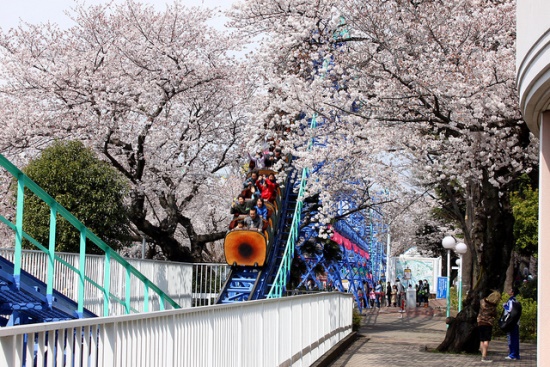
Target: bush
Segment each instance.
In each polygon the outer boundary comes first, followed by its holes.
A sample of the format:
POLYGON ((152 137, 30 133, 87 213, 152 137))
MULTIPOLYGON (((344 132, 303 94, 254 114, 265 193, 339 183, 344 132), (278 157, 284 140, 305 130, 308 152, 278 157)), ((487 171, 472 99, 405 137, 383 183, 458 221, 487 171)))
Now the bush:
POLYGON ((523 298, 519 295, 517 298, 522 305, 522 315, 520 321, 520 340, 535 340, 537 336, 537 302, 530 298, 523 298))
POLYGON ((360 327, 362 318, 361 316, 356 308, 353 309, 352 320, 352 330, 354 331, 358 331, 360 327))
MULTIPOLYGON (((450 291, 450 296, 451 310, 457 310, 458 312, 458 293, 457 288, 456 288, 453 286, 451 286, 450 291)), ((466 297, 467 293, 467 292, 463 292, 462 296, 463 302, 466 297)))
MULTIPOLYGON (((516 298, 522 305, 522 315, 520 319, 520 340, 522 341, 535 340, 537 335, 537 302, 530 298, 524 298, 520 295, 516 296, 516 298)), ((497 307, 497 316, 499 319, 503 311, 503 305, 509 300, 509 295, 503 294, 501 302, 497 307)), ((499 327, 497 321, 493 326, 493 336, 507 336, 499 327)))
POLYGON ((521 296, 525 298, 529 298, 535 301, 537 301, 537 279, 535 278, 531 278, 533 279, 523 281, 521 284, 520 288, 520 292, 521 296))
MULTIPOLYGON (((113 167, 98 158, 91 149, 86 148, 81 142, 75 141, 62 142, 58 141, 43 151, 39 157, 31 161, 22 171, 86 226, 116 250, 129 244, 129 228, 124 199, 128 187, 123 178, 113 167)), ((23 226, 25 231, 39 242, 47 246, 50 232, 50 211, 48 206, 26 188, 25 195, 23 226)), ((56 231, 56 251, 79 252, 80 246, 80 232, 62 217, 58 216, 56 231)), ((103 253, 88 240, 86 253, 103 253)), ((24 247, 34 249, 33 245, 25 241, 24 247)))

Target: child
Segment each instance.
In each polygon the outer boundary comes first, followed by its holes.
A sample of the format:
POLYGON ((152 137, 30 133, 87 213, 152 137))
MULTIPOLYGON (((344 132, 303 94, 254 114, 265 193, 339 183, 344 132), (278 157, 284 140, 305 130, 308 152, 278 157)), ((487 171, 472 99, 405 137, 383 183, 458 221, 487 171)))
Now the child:
POLYGON ((376 297, 374 290, 371 290, 370 293, 369 297, 370 299, 369 298, 371 308, 374 308, 376 297))
POLYGON ((397 307, 397 286, 395 285, 393 285, 391 295, 391 304, 394 306, 392 307, 397 307))
POLYGON ((237 223, 236 227, 233 230, 233 231, 238 230, 242 230, 247 229, 244 226, 244 220, 238 220, 237 223))

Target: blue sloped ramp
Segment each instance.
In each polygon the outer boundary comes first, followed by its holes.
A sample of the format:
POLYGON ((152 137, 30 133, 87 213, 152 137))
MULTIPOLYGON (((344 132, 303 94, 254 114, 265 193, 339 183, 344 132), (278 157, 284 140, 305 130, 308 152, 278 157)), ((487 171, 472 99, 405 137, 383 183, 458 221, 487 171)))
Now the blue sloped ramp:
MULTIPOLYGON (((47 287, 45 283, 21 269, 20 284, 19 290, 16 286, 13 275, 15 265, 0 255, 0 316, 0 326, 8 326, 75 319, 79 318, 77 312, 78 307, 77 303, 54 289, 51 305, 47 301, 46 291, 47 287)), ((97 316, 84 308, 83 317, 86 318, 96 317, 97 316)))

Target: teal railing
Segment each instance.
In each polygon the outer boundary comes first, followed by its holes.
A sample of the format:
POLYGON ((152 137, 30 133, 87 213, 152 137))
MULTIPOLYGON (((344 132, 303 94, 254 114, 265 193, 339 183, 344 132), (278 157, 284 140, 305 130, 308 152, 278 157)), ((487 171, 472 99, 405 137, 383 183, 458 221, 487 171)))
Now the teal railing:
MULTIPOLYGON (((278 298, 282 297, 287 285, 291 267, 294 256, 296 242, 298 241, 300 228, 301 216, 306 185, 309 174, 309 169, 305 167, 302 171, 296 206, 293 214, 293 218, 290 229, 288 238, 282 260, 276 276, 267 298, 278 298)), ((310 128, 313 129, 317 127, 317 119, 315 114, 311 119, 310 128)), ((310 150, 313 145, 313 139, 309 139, 307 150, 310 150)))
POLYGON ((278 298, 282 297, 287 285, 290 274, 290 270, 294 256, 295 250, 295 245, 299 237, 301 217, 301 212, 303 205, 303 198, 307 181, 308 169, 304 168, 302 172, 300 187, 294 212, 290 230, 283 257, 276 276, 267 298, 278 298))
MULTIPOLYGON (((300 187, 297 202, 292 221, 290 233, 280 267, 273 285, 267 297, 268 298, 281 298, 286 286, 290 273, 290 269, 294 255, 295 249, 295 244, 299 236, 299 226, 301 219, 301 211, 303 204, 303 199, 305 188, 309 174, 309 170, 305 167, 302 172, 300 187)), ((340 25, 342 29, 334 33, 334 39, 345 38, 349 38, 349 32, 346 27, 345 17, 340 17, 340 25)), ((310 129, 315 129, 317 126, 317 114, 314 112, 310 125, 310 129)), ((307 149, 309 150, 313 147, 314 141, 312 137, 308 143, 307 149)), ((323 62, 323 68, 326 69, 330 61, 327 57, 323 62)), ((321 78, 326 77, 322 73, 321 78)))
POLYGON ((53 300, 53 286, 55 278, 55 261, 69 269, 77 275, 78 279, 77 314, 82 317, 85 303, 84 299, 86 282, 100 291, 103 296, 103 316, 109 316, 110 301, 122 304, 126 314, 141 312, 131 307, 132 293, 131 279, 133 277, 143 284, 143 312, 149 312, 150 291, 158 296, 159 310, 164 310, 167 302, 174 308, 181 308, 178 304, 130 264, 114 250, 92 232, 82 223, 7 159, 0 153, 0 165, 8 171, 17 181, 17 195, 16 218, 15 224, 0 214, 0 220, 15 232, 14 271, 13 278, 16 286, 19 290, 20 284, 22 243, 24 238, 48 256, 46 297, 50 307, 53 300), (28 189, 50 207, 50 233, 48 247, 40 243, 25 232, 23 228, 24 193, 26 187, 28 189), (80 239, 79 264, 77 268, 63 260, 55 254, 55 240, 57 219, 58 215, 62 217, 80 232, 80 239), (95 281, 86 275, 85 271, 86 255, 86 240, 91 241, 105 253, 103 285, 95 281), (113 260, 125 269, 125 293, 122 298, 110 293, 111 266, 113 260))

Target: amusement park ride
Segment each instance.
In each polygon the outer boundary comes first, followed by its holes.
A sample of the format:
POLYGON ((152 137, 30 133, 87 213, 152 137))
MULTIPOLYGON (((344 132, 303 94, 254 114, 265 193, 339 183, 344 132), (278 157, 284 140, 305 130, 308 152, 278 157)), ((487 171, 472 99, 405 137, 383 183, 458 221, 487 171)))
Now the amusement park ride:
MULTIPOLYGON (((272 214, 271 224, 267 225, 263 238, 260 233, 247 234, 248 231, 230 232, 225 239, 225 251, 227 263, 232 266, 232 271, 223 289, 218 298, 217 303, 229 303, 264 298, 281 297, 287 289, 291 266, 294 260, 304 263, 306 270, 300 276, 300 281, 294 288, 314 288, 318 290, 334 289, 343 292, 353 292, 360 311, 363 304, 368 305, 366 288, 372 289, 379 280, 385 281, 386 268, 385 239, 388 234, 389 228, 384 222, 381 209, 376 203, 371 209, 357 210, 357 205, 352 194, 341 198, 340 206, 349 210, 352 214, 336 222, 332 227, 332 241, 339 245, 342 256, 331 257, 325 255, 324 251, 310 251, 304 248, 305 243, 312 242, 318 247, 324 246, 319 240, 318 225, 302 219, 316 215, 317 203, 306 202, 303 192, 308 179, 324 162, 320 162, 313 172, 305 168, 300 176, 291 166, 287 171, 287 179, 283 186, 284 190, 277 196, 276 210, 272 214), (245 254, 251 257, 240 261, 234 253, 245 254), (254 242, 262 245, 251 246, 254 242)), ((327 70, 327 64, 333 63, 329 57, 313 63, 317 69, 327 70)), ((309 128, 314 129, 325 122, 314 115, 309 121, 309 128)), ((308 144, 308 149, 323 145, 312 138, 308 144)), ((345 26, 340 36, 347 37, 345 26)), ((378 198, 371 198, 375 204, 378 198)))
MULTIPOLYGON (((10 172, 18 184, 17 212, 15 224, 0 214, 0 220, 14 232, 16 240, 15 259, 12 263, 0 257, 0 294, 1 326, 61 320, 96 316, 84 308, 84 291, 86 282, 91 283, 104 298, 103 316, 109 315, 110 303, 114 301, 122 304, 127 313, 148 311, 149 291, 163 310, 165 305, 180 308, 177 304, 109 247, 4 157, 0 154, 0 166, 10 172), (106 259, 105 279, 109 278, 109 262, 117 262, 125 269, 126 278, 135 277, 143 282, 145 306, 144 310, 136 310, 130 305, 131 294, 119 298, 111 293, 109 281, 105 284, 98 284, 90 280, 84 272, 84 260, 80 259, 80 269, 66 263, 55 254, 55 227, 58 214, 70 222, 81 234, 81 257, 85 256, 86 241, 91 241, 104 251, 106 259), (50 208, 51 215, 50 244, 40 244, 25 233, 22 225, 24 189, 29 189, 42 199, 50 208), (44 283, 22 270, 20 257, 23 238, 47 254, 50 260, 46 270, 48 281, 44 283), (74 301, 53 289, 54 261, 70 268, 79 280, 78 300, 74 301)), ((241 230, 228 232, 224 244, 225 258, 232 269, 217 299, 217 303, 229 303, 260 299, 281 297, 287 294, 293 261, 299 261, 305 265, 305 270, 300 276, 299 284, 293 284, 293 288, 314 288, 318 290, 332 289, 354 294, 359 309, 368 302, 361 302, 360 297, 367 297, 365 290, 367 286, 372 289, 379 280, 384 280, 386 269, 385 238, 388 228, 384 223, 380 208, 359 210, 332 225, 332 243, 339 246, 341 256, 329 257, 322 251, 308 251, 303 244, 314 242, 316 246, 321 246, 317 225, 303 219, 307 216, 315 215, 316 203, 305 201, 305 188, 308 180, 315 171, 305 168, 300 172, 292 166, 292 157, 288 157, 290 162, 284 168, 285 178, 270 209, 270 218, 266 222, 262 231, 241 230)), ((357 208, 352 194, 341 199, 341 207, 347 209, 357 208)), ((309 121, 309 128, 313 129, 324 122, 313 116, 309 121)), ((308 149, 318 144, 315 140, 310 140, 308 149)), ((332 61, 328 59, 319 63, 318 68, 332 61)))
MULTIPOLYGON (((360 311, 363 304, 368 305, 366 288, 372 289, 379 280, 385 281, 386 268, 385 239, 388 235, 389 227, 385 224, 381 209, 375 205, 374 209, 359 210, 332 225, 332 240, 340 246, 341 256, 331 257, 326 255, 324 251, 312 251, 304 248, 304 243, 313 242, 316 247, 322 247, 317 226, 302 219, 315 215, 316 203, 305 203, 303 191, 311 172, 305 168, 300 177, 293 169, 289 173, 282 196, 278 197, 278 209, 274 214, 274 226, 269 226, 270 232, 261 251, 261 261, 235 262, 226 250, 226 258, 232 267, 232 272, 217 301, 219 303, 228 303, 247 300, 275 297, 281 297, 287 289, 291 266, 294 260, 305 264, 305 271, 300 276, 300 282, 294 288, 314 288, 318 290, 334 289, 343 292, 353 292, 360 311), (264 266, 263 255, 264 251, 267 260, 264 266), (280 281, 271 283, 272 279, 280 281)), ((317 76, 324 79, 327 68, 333 61, 329 56, 313 61, 313 67, 317 69, 317 76)), ((342 198, 340 204, 341 208, 354 209, 358 208, 352 194, 342 198)), ((342 17, 340 31, 334 34, 335 47, 341 46, 337 39, 349 37, 344 21, 342 17)), ((230 233, 226 239, 226 249, 229 241, 232 247, 239 242, 238 237, 246 235, 230 233)), ((314 115, 309 121, 309 128, 314 129, 325 122, 314 115)), ((307 149, 323 145, 311 138, 307 149)), ((249 240, 242 240, 243 248, 250 249, 249 240)), ((324 162, 319 162, 317 168, 322 166, 324 162)), ((371 198, 375 204, 378 198, 371 198)))

